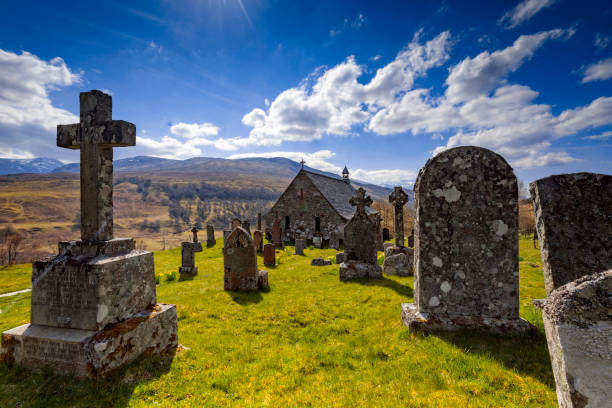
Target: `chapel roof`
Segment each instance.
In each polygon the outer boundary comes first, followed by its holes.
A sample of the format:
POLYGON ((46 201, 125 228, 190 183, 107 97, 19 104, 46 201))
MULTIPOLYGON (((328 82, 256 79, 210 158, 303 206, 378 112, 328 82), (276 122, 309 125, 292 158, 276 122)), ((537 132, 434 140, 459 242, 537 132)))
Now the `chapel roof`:
MULTIPOLYGON (((355 194, 355 187, 339 178, 316 173, 305 170, 300 170, 311 180, 314 185, 321 193, 338 213, 344 218, 349 219, 354 215, 356 208, 350 205, 350 200, 355 194)), ((378 213, 370 207, 366 207, 368 215, 378 213)))

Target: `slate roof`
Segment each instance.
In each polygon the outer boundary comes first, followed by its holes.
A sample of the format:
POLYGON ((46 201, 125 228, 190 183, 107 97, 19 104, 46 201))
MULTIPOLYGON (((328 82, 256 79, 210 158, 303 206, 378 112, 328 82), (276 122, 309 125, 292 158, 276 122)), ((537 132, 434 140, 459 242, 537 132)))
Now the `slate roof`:
MULTIPOLYGON (((356 189, 351 185, 345 182, 341 179, 307 171, 308 170, 301 170, 312 182, 315 186, 341 216, 347 219, 351 218, 355 212, 356 208, 352 206, 349 201, 355 194, 356 189)), ((378 213, 370 207, 366 207, 368 215, 378 213)))

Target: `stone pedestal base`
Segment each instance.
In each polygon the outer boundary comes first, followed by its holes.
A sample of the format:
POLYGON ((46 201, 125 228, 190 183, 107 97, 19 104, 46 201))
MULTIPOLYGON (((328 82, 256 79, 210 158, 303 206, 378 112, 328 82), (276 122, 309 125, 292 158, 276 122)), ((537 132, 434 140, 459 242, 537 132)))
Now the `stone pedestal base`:
POLYGON ((382 268, 384 273, 388 275, 409 276, 413 276, 413 259, 414 253, 412 249, 405 247, 392 246, 385 249, 385 257, 382 268))
POLYGON ((216 242, 216 239, 212 239, 214 240, 207 240, 206 243, 207 248, 209 248, 215 246, 216 242))
POLYGON ((198 268, 194 266, 195 267, 180 267, 179 270, 179 274, 182 275, 186 275, 193 276, 197 275, 198 271, 198 268))
POLYGON ((311 266, 324 266, 331 265, 331 261, 330 260, 326 260, 322 258, 313 258, 311 262, 311 266))
POLYGON ((155 353, 170 352, 178 346, 176 305, 156 304, 154 310, 136 314, 121 322, 110 325, 99 331, 95 331, 26 324, 2 333, 0 359, 10 364, 15 363, 31 369, 47 367, 62 373, 91 378, 105 375, 111 371, 135 359, 143 353, 155 353))
POLYGON ((382 268, 377 264, 359 263, 355 261, 345 261, 340 264, 339 269, 339 275, 340 281, 348 281, 357 279, 370 278, 382 278, 382 268))
POLYGON ((480 329, 499 334, 525 334, 538 329, 522 318, 514 319, 510 319, 490 318, 481 316, 437 315, 419 312, 415 304, 405 303, 401 305, 401 313, 403 325, 408 326, 410 330, 433 331, 450 331, 464 329, 480 329))

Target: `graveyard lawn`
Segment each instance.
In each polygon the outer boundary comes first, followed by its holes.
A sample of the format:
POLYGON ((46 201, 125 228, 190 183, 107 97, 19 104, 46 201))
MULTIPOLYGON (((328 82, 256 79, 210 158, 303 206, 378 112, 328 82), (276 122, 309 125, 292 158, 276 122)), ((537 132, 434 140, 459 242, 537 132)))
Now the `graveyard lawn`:
MULTIPOLYGON (((538 334, 527 338, 500 337, 479 333, 440 333, 428 335, 411 333, 401 326, 400 303, 413 301, 413 277, 391 277, 369 281, 339 282, 334 250, 306 248, 305 256, 293 255, 294 247, 276 250, 277 267, 265 268, 269 273, 270 290, 266 292, 238 293, 223 291, 222 242, 195 255, 199 274, 192 280, 179 280, 180 248, 155 253, 158 301, 177 304, 179 323, 179 341, 184 347, 172 358, 142 358, 99 382, 82 381, 44 371, 35 373, 0 363, 0 407, 97 407, 302 406, 475 407, 556 407, 553 377, 540 313, 531 306, 531 299, 545 296, 539 253, 529 237, 520 239, 520 293, 521 315, 539 328, 538 334), (314 256, 333 260, 332 266, 313 267, 309 264, 314 256)), ((0 331, 28 322, 29 318, 30 293, 0 298, 0 331)), ((16 290, 28 287, 16 266, 0 270, 1 285, 16 290)), ((263 269, 263 258, 258 256, 259 267, 263 269)))

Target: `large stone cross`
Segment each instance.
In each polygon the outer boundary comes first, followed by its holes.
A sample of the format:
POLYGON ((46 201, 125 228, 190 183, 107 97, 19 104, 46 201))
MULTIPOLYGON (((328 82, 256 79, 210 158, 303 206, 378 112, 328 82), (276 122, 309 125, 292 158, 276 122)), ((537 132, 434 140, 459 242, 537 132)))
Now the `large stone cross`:
POLYGON ((395 186, 393 192, 389 195, 389 202, 394 205, 395 213, 395 245, 400 247, 404 247, 404 234, 403 211, 403 206, 408 202, 409 198, 407 194, 403 190, 401 186, 395 186))
POLYGON ((373 202, 370 196, 366 196, 366 190, 360 187, 356 192, 356 196, 350 198, 350 204, 357 207, 356 213, 355 215, 361 214, 365 214, 365 207, 370 206, 373 202))
POLYGON ((81 222, 81 239, 88 242, 109 240, 113 239, 113 147, 132 146, 136 145, 136 128, 134 124, 119 120, 112 120, 112 97, 98 90, 80 93, 80 123, 74 124, 57 126, 57 145, 64 148, 75 149, 80 149, 81 222))

